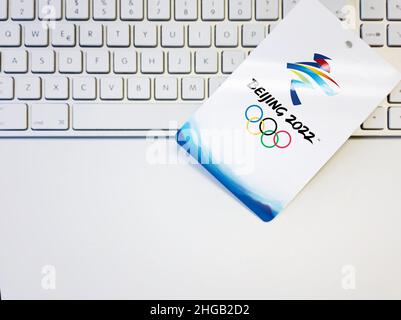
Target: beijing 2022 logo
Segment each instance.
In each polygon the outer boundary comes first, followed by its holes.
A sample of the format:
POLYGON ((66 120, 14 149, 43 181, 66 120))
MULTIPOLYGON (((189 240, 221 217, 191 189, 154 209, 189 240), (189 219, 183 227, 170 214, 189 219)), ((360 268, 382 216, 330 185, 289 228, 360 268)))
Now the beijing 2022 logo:
POLYGON ((287 63, 287 69, 291 70, 298 78, 291 81, 291 87, 290 92, 293 105, 297 106, 302 104, 299 98, 297 91, 299 88, 303 88, 314 89, 314 86, 311 80, 324 91, 327 96, 333 96, 337 94, 333 87, 339 87, 336 81, 331 78, 328 74, 331 72, 331 68, 328 62, 330 58, 320 54, 315 53, 314 58, 314 62, 307 62, 287 63), (328 82, 324 80, 328 80, 328 82))
POLYGON ((260 136, 260 141, 263 147, 270 149, 277 148, 282 149, 286 149, 291 145, 292 141, 292 137, 290 133, 284 130, 279 130, 278 125, 276 120, 270 117, 264 117, 264 112, 262 108, 258 105, 252 105, 247 108, 245 112, 246 124, 246 128, 249 133, 255 136, 260 136))

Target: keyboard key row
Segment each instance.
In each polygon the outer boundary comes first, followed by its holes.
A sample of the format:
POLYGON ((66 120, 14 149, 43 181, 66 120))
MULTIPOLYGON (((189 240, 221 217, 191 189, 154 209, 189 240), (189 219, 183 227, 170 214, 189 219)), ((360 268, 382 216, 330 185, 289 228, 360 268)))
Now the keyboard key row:
MULTIPOLYGON (((359 16, 362 21, 381 21, 386 19, 392 21, 401 21, 401 0, 359 0, 360 4, 360 12, 359 16)), ((354 7, 354 1, 340 0, 320 0, 330 11, 343 21, 348 18, 353 19, 354 15, 352 10, 350 10, 350 6, 354 7)), ((282 0, 282 4, 283 18, 301 1, 299 0, 282 0)), ((274 2, 270 7, 274 7, 277 4, 274 2)), ((270 1, 259 1, 262 2, 272 2, 270 1)), ((256 10, 256 18, 258 14, 256 10)), ((255 6, 258 6, 257 1, 255 6)))
MULTIPOLYGON (((62 20, 64 12, 66 20, 89 20, 90 18, 101 21, 113 21, 119 19, 129 21, 139 21, 145 19, 153 21, 167 21, 173 19, 180 21, 193 21, 199 18, 205 21, 220 21, 225 19, 225 4, 228 4, 228 19, 234 21, 241 21, 250 20, 254 17, 252 7, 256 7, 256 20, 277 20, 279 17, 279 0, 201 0, 201 14, 198 13, 198 0, 145 0, 120 0, 35 0, 0 0, 0 20, 7 20, 10 14, 11 20, 33 20, 37 17, 35 8, 37 8, 37 16, 42 20, 62 20)), ((285 0, 284 5, 290 6, 291 2, 287 5, 285 0)))
POLYGON ((138 72, 145 74, 161 74, 166 71, 171 74, 190 74, 193 69, 195 73, 202 74, 215 74, 221 71, 223 74, 231 74, 245 59, 248 52, 241 50, 225 50, 219 53, 211 49, 200 49, 193 53, 188 50, 171 50, 167 53, 159 49, 142 51, 138 55, 136 51, 132 49, 121 49, 111 52, 102 49, 98 50, 91 50, 84 53, 82 51, 73 49, 59 51, 57 55, 53 50, 43 49, 37 50, 30 52, 23 50, 13 50, 2 51, 1 60, 1 69, 6 73, 16 73, 20 74, 29 72, 36 73, 48 73, 79 74, 85 72, 91 74, 106 74, 112 72, 119 74, 134 74, 138 72), (139 55, 140 60, 139 63, 139 71, 137 68, 139 55))
POLYGON ((0 104, 0 131, 7 131, 26 130, 29 128, 35 131, 64 131, 69 129, 78 130, 119 130, 178 129, 179 123, 183 123, 196 109, 199 105, 196 103, 187 102, 180 105, 168 103, 161 103, 150 105, 142 103, 103 103, 76 103, 72 104, 58 103, 7 104, 0 104), (143 122, 143 118, 152 120, 151 124, 143 122))
MULTIPOLYGON (((64 103, 33 103, 29 105, 21 103, 4 103, 0 105, 0 130, 28 130, 28 111, 30 115, 30 128, 33 130, 68 130, 70 127, 69 105, 64 103)), ((126 111, 130 108, 134 108, 137 106, 128 104, 124 105, 86 104, 73 104, 74 110, 73 114, 74 118, 74 129, 78 130, 93 129, 128 129, 137 127, 126 126, 122 123, 120 117, 114 118, 114 121, 103 123, 96 123, 96 119, 101 119, 99 112, 108 117, 116 117, 120 112, 116 111, 126 111), (90 111, 89 123, 85 114, 90 111)), ((386 128, 393 130, 401 130, 401 107, 389 107, 387 110, 380 106, 361 127, 365 130, 382 130, 386 128)))
POLYGON ((159 26, 149 23, 142 23, 135 26, 124 23, 116 23, 105 26, 96 23, 77 26, 73 24, 60 22, 50 31, 39 23, 28 23, 24 25, 23 33, 21 25, 12 23, 0 23, 0 47, 20 47, 23 43, 28 47, 46 47, 50 45, 57 47, 75 47, 78 43, 82 47, 101 47, 105 45, 109 47, 130 47, 132 44, 137 47, 155 47, 160 43, 162 47, 184 47, 186 43, 191 47, 211 47, 213 43, 212 39, 214 34, 214 46, 219 47, 236 47, 240 45, 247 47, 256 47, 265 37, 269 32, 269 26, 258 24, 245 24, 240 28, 236 24, 223 23, 213 27, 207 24, 192 24, 186 27, 180 24, 170 23, 159 26))
MULTIPOLYGON (((88 20, 92 18, 99 21, 113 21, 119 19, 127 21, 140 21, 146 19, 153 21, 168 21, 174 19, 178 21, 194 21, 200 18, 205 21, 221 21, 225 19, 225 4, 228 4, 228 19, 234 21, 247 21, 253 19, 264 21, 271 21, 279 19, 280 0, 201 0, 201 14, 198 13, 198 0, 149 0, 145 2, 141 0, 48 0, 0 0, 0 20, 7 20, 10 14, 11 20, 34 20, 36 16, 35 8, 37 7, 37 14, 40 20, 62 20, 64 11, 66 20, 88 20)), ((401 0, 360 0, 360 18, 365 21, 374 20, 401 20, 401 14, 400 10, 401 0)), ((300 0, 282 0, 283 17, 287 14, 300 0)), ((343 10, 344 1, 338 1, 338 5, 333 5, 334 1, 323 1, 327 2, 332 11, 338 14, 343 10)))
POLYGON ((40 100, 44 98, 47 100, 69 100, 71 91, 72 100, 95 100, 99 98, 102 100, 122 100, 126 98, 129 100, 149 100, 152 98, 151 91, 153 85, 154 100, 177 100, 180 98, 183 100, 205 100, 207 90, 210 96, 224 81, 226 77, 213 77, 208 80, 208 91, 206 87, 204 78, 196 77, 185 77, 181 79, 165 76, 156 77, 153 82, 149 77, 131 77, 127 79, 120 77, 104 77, 100 79, 93 77, 77 77, 70 81, 67 77, 59 76, 43 78, 33 76, 14 78, 8 77, 0 77, 0 100, 11 100, 15 98, 22 100, 40 100), (179 98, 179 91, 181 95, 179 98))
MULTIPOLYGON (((31 129, 36 130, 68 130, 70 126, 69 122, 69 106, 66 104, 31 104, 29 110, 31 126, 31 129)), ((28 130, 28 106, 25 104, 0 104, 0 130, 4 131, 7 130, 28 130)))
POLYGON ((384 0, 360 0, 360 16, 361 20, 372 21, 380 21, 385 19, 397 21, 401 21, 401 0, 387 0, 387 2, 384 0))
POLYGON ((371 115, 367 120, 362 126, 362 130, 383 130, 387 128, 390 130, 401 130, 401 107, 390 107, 387 109, 383 107, 378 107, 371 115))

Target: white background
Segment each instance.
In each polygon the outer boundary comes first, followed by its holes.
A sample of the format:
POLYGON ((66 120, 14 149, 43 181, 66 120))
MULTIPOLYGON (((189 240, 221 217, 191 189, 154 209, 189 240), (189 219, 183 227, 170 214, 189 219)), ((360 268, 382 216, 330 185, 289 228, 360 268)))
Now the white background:
MULTIPOLYGON (((143 140, 1 140, 0 145, 0 285, 4 298, 262 298, 401 298, 401 139, 350 140, 321 171, 288 208, 272 223, 263 223, 203 172, 188 165, 150 165, 145 157, 150 143, 143 140), (56 290, 44 290, 41 286, 43 265, 53 265, 56 269, 56 290), (343 290, 343 265, 354 265, 356 273, 356 290, 343 290)), ((169 152, 173 153, 176 144, 172 141, 169 152)))

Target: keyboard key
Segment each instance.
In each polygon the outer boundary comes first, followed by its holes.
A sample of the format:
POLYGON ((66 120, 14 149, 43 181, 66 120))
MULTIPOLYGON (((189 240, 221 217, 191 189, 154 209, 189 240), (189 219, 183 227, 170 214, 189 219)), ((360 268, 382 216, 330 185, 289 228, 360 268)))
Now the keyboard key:
POLYGON ((96 78, 92 77, 77 77, 73 79, 73 83, 72 96, 74 100, 95 100, 97 96, 96 91, 97 87, 96 82, 96 78))
POLYGON ((4 131, 5 130, 26 130, 27 128, 28 114, 28 110, 26 104, 10 104, 0 103, 0 130, 4 131))
POLYGON ((40 50, 36 50, 31 53, 31 71, 34 73, 54 73, 55 71, 55 55, 54 51, 47 49, 44 49, 40 50))
POLYGON ((82 52, 78 50, 61 50, 59 53, 59 72, 62 73, 82 73, 83 68, 82 57, 82 52))
POLYGON ((124 86, 123 79, 119 77, 104 77, 100 79, 100 98, 103 100, 122 100, 124 97, 124 86))
POLYGON ((128 130, 169 129, 177 129, 179 125, 185 121, 197 108, 198 104, 187 103, 178 105, 169 103, 165 104, 159 103, 151 105, 147 103, 142 104, 136 103, 134 107, 131 102, 127 104, 121 103, 86 103, 78 103, 73 105, 73 126, 74 130, 128 130), (171 126, 175 123, 175 127, 171 126), (145 119, 150 121, 143 121, 145 119))
POLYGON ((148 18, 149 20, 160 21, 170 20, 170 0, 149 0, 147 1, 148 5, 147 4, 148 12, 148 18))
POLYGON ((55 104, 44 104, 31 104, 31 128, 34 130, 67 130, 69 127, 69 109, 67 104, 61 104, 63 103, 55 104))
POLYGON ((204 49, 202 50, 197 50, 195 53, 195 72, 200 74, 217 73, 218 69, 218 53, 214 50, 204 49))
POLYGON ((57 77, 47 77, 44 79, 45 85, 45 98, 48 100, 67 100, 69 97, 69 79, 66 77, 55 76, 57 77))
POLYGON ((116 23, 111 24, 107 26, 107 46, 112 47, 129 47, 130 45, 130 26, 127 24, 114 22, 116 23))
POLYGON ((401 103, 401 81, 394 89, 390 94, 389 99, 390 103, 401 103))
POLYGON ((0 100, 10 100, 14 98, 14 79, 11 77, 0 77, 0 100))
POLYGON ((164 71, 164 55, 163 51, 159 50, 148 50, 150 51, 145 51, 141 53, 141 69, 142 73, 152 73, 156 74, 165 72, 164 71))
POLYGON ((401 107, 390 107, 389 110, 388 114, 389 120, 388 118, 389 124, 389 129, 392 130, 401 130, 401 107))
POLYGON ((151 87, 150 89, 151 83, 150 78, 146 77, 132 77, 128 79, 128 99, 131 100, 149 100, 151 97, 151 87))
POLYGON ((300 0, 282 0, 283 14, 283 18, 286 17, 289 12, 298 4, 300 0))
POLYGON ((251 0, 228 0, 229 16, 229 20, 236 21, 246 21, 251 19, 252 17, 252 7, 251 0))
POLYGON ((219 21, 224 20, 225 16, 225 12, 224 1, 226 0, 203 0, 201 1, 202 5, 202 20, 207 21, 219 21))
POLYGON ((28 55, 27 51, 23 50, 16 50, 12 49, 14 50, 9 50, 5 52, 3 52, 2 57, 3 68, 4 72, 9 73, 27 73, 28 71, 28 55))
POLYGON ((11 0, 9 1, 10 7, 10 14, 12 19, 15 20, 33 20, 35 17, 35 4, 34 0, 11 0))
POLYGON ((388 46, 395 47, 401 47, 401 25, 392 23, 388 25, 388 46))
POLYGON ((401 21, 401 0, 387 0, 387 16, 388 20, 401 21))
POLYGON ((82 0, 78 1, 74 0, 65 0, 66 4, 66 19, 69 20, 88 20, 89 18, 89 0, 82 0))
POLYGON ((255 4, 256 6, 255 12, 256 14, 256 20, 265 21, 277 20, 279 17, 279 0, 256 0, 255 4))
POLYGON ((103 29, 102 25, 98 24, 91 24, 87 23, 89 24, 84 24, 80 26, 79 30, 80 36, 80 46, 83 47, 99 47, 103 46, 103 29))
POLYGON ((48 46, 49 42, 49 33, 48 29, 44 28, 43 27, 41 23, 33 22, 34 23, 29 23, 25 24, 25 45, 28 47, 44 47, 48 46))
POLYGON ((383 24, 371 23, 366 23, 361 26, 361 35, 363 40, 371 46, 374 47, 379 47, 384 46, 386 40, 385 39, 386 36, 385 27, 383 24))
POLYGON ((66 23, 58 22, 55 24, 55 28, 51 31, 52 35, 52 45, 55 47, 74 47, 76 43, 75 34, 75 25, 70 23, 66 23))
POLYGON ((96 20, 116 20, 117 16, 117 7, 116 0, 93 0, 93 19, 96 20))
POLYGON ((182 50, 170 50, 168 53, 168 72, 172 74, 183 74, 190 73, 191 71, 191 53, 190 51, 182 50))
POLYGON ((161 30, 162 38, 161 42, 163 47, 183 47, 184 45, 184 28, 182 25, 175 23, 170 23, 161 26, 161 30))
POLYGON ((185 100, 203 100, 205 97, 204 79, 199 77, 186 77, 182 79, 182 99, 185 100))
POLYGON ((110 71, 110 55, 108 51, 103 49, 99 50, 92 50, 87 52, 86 55, 86 69, 87 73, 92 73, 96 74, 109 73, 110 71))
POLYGON ((260 44, 260 42, 264 40, 265 38, 265 28, 263 25, 257 24, 244 24, 242 28, 242 46, 245 47, 255 47, 260 44))
POLYGON ((383 130, 386 126, 387 117, 385 108, 381 107, 378 107, 370 116, 367 121, 363 122, 362 129, 367 130, 383 130))
POLYGON ((0 20, 7 20, 8 18, 8 0, 0 0, 0 20))
POLYGON ((133 74, 137 72, 137 61, 136 54, 135 50, 129 49, 122 49, 114 52, 114 58, 113 56, 114 66, 114 72, 118 74, 133 74))
POLYGON ((361 0, 360 3, 360 8, 361 20, 383 20, 385 15, 385 8, 386 4, 385 1, 381 0, 361 0))
POLYGON ((190 21, 197 20, 198 16, 197 9, 198 4, 198 0, 175 0, 175 20, 180 21, 190 21))
POLYGON ((41 99, 42 95, 41 78, 37 77, 31 77, 27 76, 29 77, 21 77, 16 79, 16 95, 19 100, 37 100, 41 99))
POLYGON ((211 45, 211 29, 210 25, 206 24, 195 23, 197 24, 192 24, 188 26, 188 46, 191 47, 210 47, 211 45))
POLYGON ((166 77, 162 76, 164 77, 156 77, 155 80, 155 99, 158 100, 176 100, 178 97, 178 95, 177 78, 173 77, 166 77))
POLYGON ((62 17, 62 0, 38 0, 38 13, 39 19, 44 20, 60 20, 62 17))
POLYGON ((230 74, 231 73, 245 60, 246 56, 245 51, 236 50, 234 51, 223 51, 222 56, 222 72, 226 74, 230 74))
POLYGON ((19 47, 21 44, 21 26, 18 24, 3 22, 1 23, 0 24, 0 47, 19 47))
POLYGON ((140 23, 135 25, 134 30, 135 36, 134 34, 134 39, 135 47, 156 47, 157 45, 157 26, 153 24, 147 23, 140 23))
POLYGON ((216 25, 215 30, 215 38, 216 36, 215 43, 216 47, 234 47, 238 46, 238 35, 237 26, 234 24, 224 23, 226 24, 220 24, 216 25))
POLYGON ((136 21, 143 20, 144 16, 143 0, 121 0, 120 5, 120 16, 121 20, 134 21, 136 21))
POLYGON ((215 77, 211 77, 209 80, 209 96, 211 96, 221 85, 227 78, 228 77, 222 76, 217 76, 215 77))

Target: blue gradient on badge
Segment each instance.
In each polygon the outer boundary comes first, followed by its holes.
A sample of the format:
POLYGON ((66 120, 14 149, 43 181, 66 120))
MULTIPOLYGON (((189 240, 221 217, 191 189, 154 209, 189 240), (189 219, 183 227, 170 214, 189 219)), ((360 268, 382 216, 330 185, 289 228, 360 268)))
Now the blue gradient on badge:
POLYGON ((202 144, 200 132, 195 120, 192 117, 176 134, 177 143, 182 147, 193 157, 210 173, 223 185, 243 203, 259 217, 266 222, 273 220, 283 208, 282 204, 277 201, 265 199, 257 194, 257 190, 251 190, 256 188, 254 188, 247 186, 240 181, 239 177, 235 175, 227 168, 222 164, 213 164, 213 157, 206 146, 202 144))

